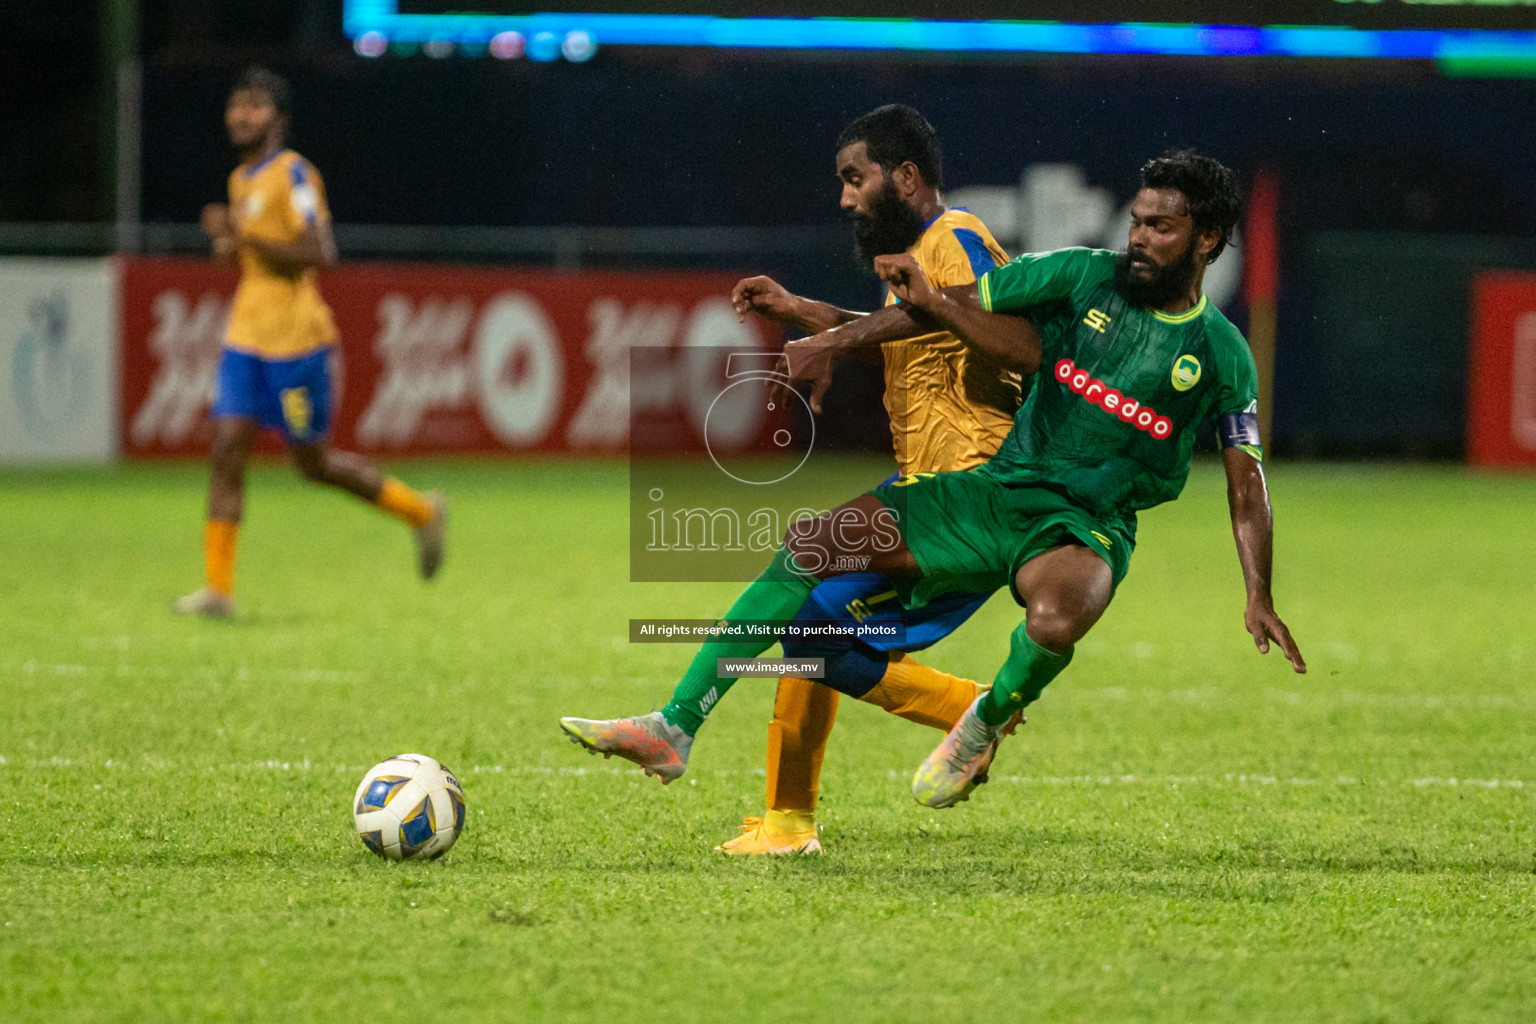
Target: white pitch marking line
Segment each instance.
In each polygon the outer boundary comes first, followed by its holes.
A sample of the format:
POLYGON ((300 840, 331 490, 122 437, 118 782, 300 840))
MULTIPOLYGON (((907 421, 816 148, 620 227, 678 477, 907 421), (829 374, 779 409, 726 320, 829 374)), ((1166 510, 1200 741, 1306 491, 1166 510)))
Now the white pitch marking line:
MULTIPOLYGON (((1143 785, 1167 787, 1235 784, 1239 786, 1392 786, 1392 781, 1343 776, 1328 778, 1306 777, 1283 777, 1265 774, 1229 773, 1218 775, 1146 775, 1105 773, 1062 776, 991 775, 992 781, 1018 785, 1095 786, 1143 785)), ((27 769, 89 769, 100 767, 112 770, 187 770, 205 774, 249 771, 354 773, 367 771, 367 765, 319 764, 304 758, 293 760, 270 759, 236 764, 199 766, 185 769, 154 757, 137 764, 114 758, 99 762, 60 757, 34 758, 0 755, 0 767, 27 769)), ((495 774, 568 776, 609 775, 640 778, 638 769, 605 765, 587 766, 513 766, 475 764, 458 774, 495 774)), ((1520 779, 1480 779, 1453 776, 1408 778, 1394 784, 1418 787, 1467 787, 1489 789, 1525 789, 1528 782, 1520 779)), ((694 774, 718 778, 761 777, 764 770, 759 769, 714 769, 694 774)), ((886 769, 886 777, 905 778, 907 770, 886 769)))

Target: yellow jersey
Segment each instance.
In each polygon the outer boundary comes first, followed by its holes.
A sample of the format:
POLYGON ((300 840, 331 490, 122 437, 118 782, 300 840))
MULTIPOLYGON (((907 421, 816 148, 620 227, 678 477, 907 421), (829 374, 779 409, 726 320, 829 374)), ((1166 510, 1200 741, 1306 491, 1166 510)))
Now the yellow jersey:
MULTIPOLYGON (((991 458, 1007 435, 1023 398, 1022 377, 974 351, 951 333, 941 332, 883 346, 885 382, 884 403, 889 415, 898 469, 901 473, 958 471, 976 466, 991 458)), ((980 219, 962 209, 950 208, 929 222, 919 240, 908 250, 936 289, 966 284, 1009 260, 980 219)), ((887 306, 897 299, 887 294, 887 306)))
MULTIPOLYGON (((241 278, 235 294, 225 340, 227 347, 268 359, 290 359, 305 355, 336 341, 337 334, 330 311, 320 295, 314 267, 292 274, 275 267, 248 249, 240 249, 241 278)), ((230 175, 228 187, 230 211, 238 236, 275 244, 297 243, 308 225, 329 222, 330 217, 320 176, 306 159, 286 148, 253 163, 243 164, 230 175)))

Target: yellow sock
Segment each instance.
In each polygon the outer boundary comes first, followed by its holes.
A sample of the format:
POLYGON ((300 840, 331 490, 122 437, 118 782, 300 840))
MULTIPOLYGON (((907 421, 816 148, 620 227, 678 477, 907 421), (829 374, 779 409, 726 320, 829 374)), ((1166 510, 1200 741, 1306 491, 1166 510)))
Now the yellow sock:
POLYGON ((774 809, 767 812, 764 819, 766 825, 771 829, 790 832, 807 832, 816 830, 815 814, 813 810, 782 810, 774 809))
POLYGON ((806 679, 786 678, 780 680, 775 696, 774 713, 769 729, 767 752, 767 802, 770 824, 775 823, 774 813, 805 815, 812 824, 788 830, 804 831, 814 826, 814 811, 818 800, 819 775, 838 705, 839 692, 806 679))
POLYGON ((239 522, 210 519, 205 522, 204 537, 205 569, 207 584, 213 590, 227 597, 233 595, 234 563, 239 522))
POLYGON ((414 528, 418 528, 430 521, 434 513, 433 506, 426 496, 392 477, 386 477, 375 503, 377 507, 406 522, 414 528))
POLYGON ((948 731, 983 691, 982 687, 974 681, 945 674, 902 653, 899 658, 890 662, 882 679, 862 699, 907 720, 948 731))

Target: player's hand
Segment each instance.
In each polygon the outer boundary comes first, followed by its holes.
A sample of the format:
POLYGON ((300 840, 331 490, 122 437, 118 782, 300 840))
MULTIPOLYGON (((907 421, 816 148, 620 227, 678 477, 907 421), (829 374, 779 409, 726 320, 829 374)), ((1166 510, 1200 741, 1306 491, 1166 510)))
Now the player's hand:
POLYGON ((739 321, 744 322, 749 314, 756 313, 775 323, 792 324, 798 319, 798 298, 771 278, 764 276, 755 276, 740 280, 733 289, 731 300, 739 321))
POLYGON ((873 263, 876 274, 889 285, 892 293, 900 300, 925 309, 938 297, 922 268, 909 253, 878 256, 873 263))
POLYGON ((807 398, 811 410, 818 415, 822 412, 822 397, 831 385, 836 362, 841 353, 841 349, 816 336, 786 343, 776 368, 776 378, 769 391, 773 397, 788 400, 796 384, 807 382, 812 386, 807 398))
POLYGON ((221 203, 212 203, 204 206, 201 212, 200 223, 201 228, 211 239, 230 238, 236 233, 234 223, 229 207, 221 203))
POLYGON ((237 236, 238 226, 229 208, 223 204, 207 204, 202 211, 200 221, 202 229, 211 239, 213 256, 219 262, 225 263, 232 262, 236 257, 239 246, 239 241, 237 236))
POLYGON ((1261 655, 1269 652, 1271 640, 1277 644, 1291 663, 1294 671, 1299 674, 1307 671, 1305 662, 1287 627, 1275 612, 1270 601, 1253 597, 1248 603, 1245 613, 1245 625, 1261 655))

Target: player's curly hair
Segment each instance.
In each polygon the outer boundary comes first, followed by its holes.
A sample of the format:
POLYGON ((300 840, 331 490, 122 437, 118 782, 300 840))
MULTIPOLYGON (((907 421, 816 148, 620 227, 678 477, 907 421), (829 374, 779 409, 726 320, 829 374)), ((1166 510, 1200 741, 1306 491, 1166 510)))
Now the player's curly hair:
POLYGON ((836 142, 837 151, 862 140, 870 160, 878 164, 888 173, 908 161, 913 163, 929 186, 942 190, 942 154, 932 125, 913 107, 897 104, 887 104, 860 116, 846 127, 836 142))
POLYGON ((1241 217, 1244 205, 1234 172, 1215 159, 1190 149, 1169 150, 1159 157, 1148 161, 1141 169, 1141 187, 1153 189, 1175 189, 1183 194, 1197 231, 1218 230, 1221 236, 1206 258, 1207 264, 1215 262, 1230 241, 1234 229, 1241 217))
POLYGON ((286 79, 267 68, 259 65, 253 65, 244 70, 231 89, 231 93, 249 89, 258 90, 266 93, 281 116, 290 115, 291 89, 286 79))

